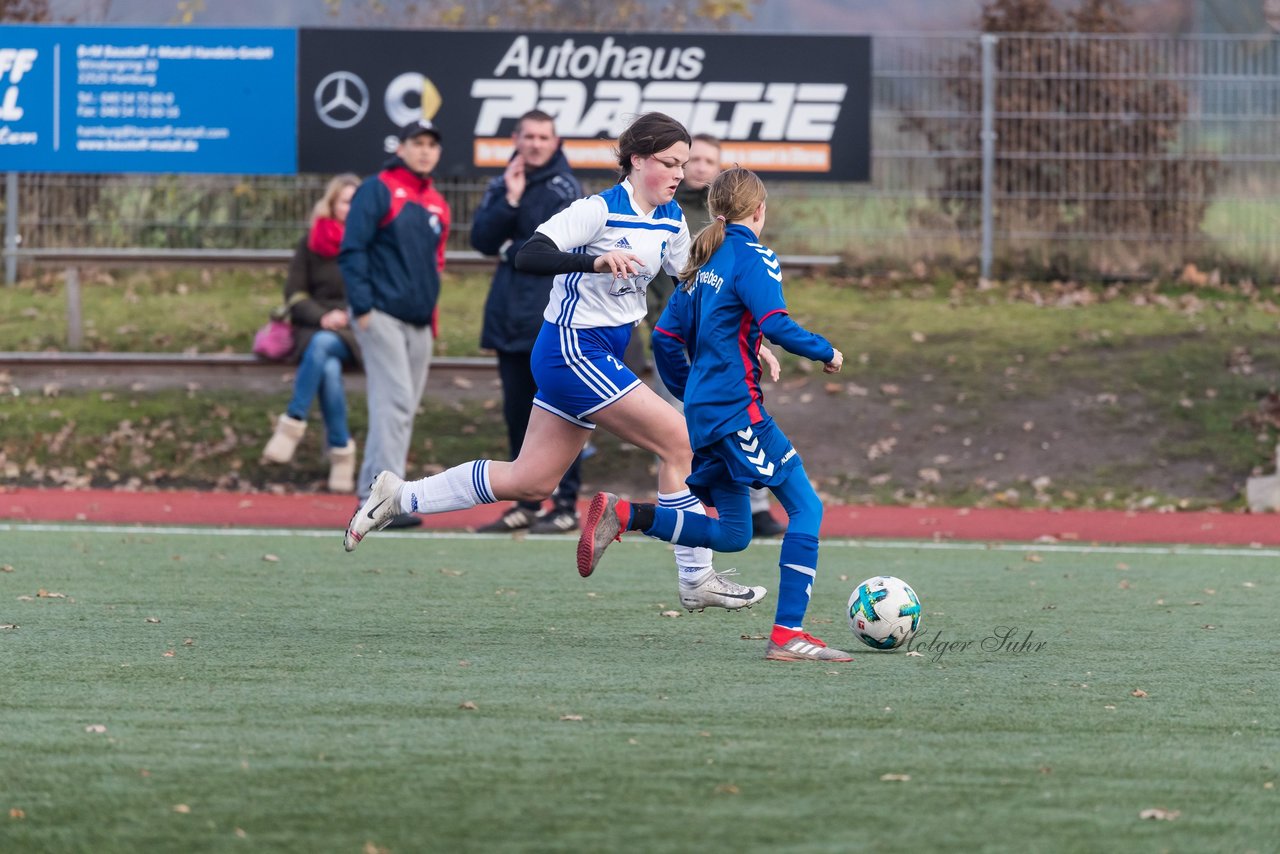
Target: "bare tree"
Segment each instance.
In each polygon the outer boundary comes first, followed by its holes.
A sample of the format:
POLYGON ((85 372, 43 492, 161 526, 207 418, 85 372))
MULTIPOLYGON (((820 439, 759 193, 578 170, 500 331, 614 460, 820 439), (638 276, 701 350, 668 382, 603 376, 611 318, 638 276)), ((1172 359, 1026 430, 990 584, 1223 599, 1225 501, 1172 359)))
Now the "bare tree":
MULTIPOLYGON (((1179 242, 1198 235, 1216 183, 1219 163, 1210 155, 1181 153, 1179 129, 1188 110, 1188 95, 1177 82, 1161 78, 1156 57, 1141 44, 1122 40, 1020 38, 1014 34, 997 45, 996 132, 999 147, 994 177, 997 232, 1023 231, 1044 235, 1109 235, 1135 244, 1179 242), (1001 157, 1002 152, 1017 152, 1017 157, 1001 157)), ((958 152, 978 152, 982 90, 980 51, 976 49, 945 64, 949 91, 967 119, 908 115, 903 127, 921 133, 937 157, 940 181, 933 191, 944 211, 962 228, 975 229, 980 218, 981 160, 958 152)), ((1121 0, 1084 0, 1077 9, 1063 13, 1051 0, 993 0, 983 8, 981 25, 984 32, 1019 34, 1057 33, 1116 34, 1129 32, 1127 9, 1121 0)))
POLYGON ((428 27, 606 30, 684 30, 694 26, 729 27, 735 19, 749 19, 758 0, 472 0, 468 2, 453 0, 323 0, 331 17, 358 24, 428 27))
POLYGON ((0 0, 0 23, 45 23, 51 20, 48 0, 0 0))

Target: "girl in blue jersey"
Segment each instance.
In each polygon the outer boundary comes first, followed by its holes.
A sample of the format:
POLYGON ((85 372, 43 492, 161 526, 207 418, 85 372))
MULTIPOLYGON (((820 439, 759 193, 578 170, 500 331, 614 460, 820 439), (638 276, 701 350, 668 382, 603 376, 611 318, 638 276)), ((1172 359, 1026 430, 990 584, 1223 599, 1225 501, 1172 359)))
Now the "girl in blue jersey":
MULTIPOLYGON (((618 139, 620 183, 602 193, 580 199, 542 224, 515 256, 517 269, 556 277, 530 361, 538 388, 522 448, 515 462, 476 460, 408 484, 387 471, 376 476, 370 497, 351 519, 343 542, 348 552, 395 513, 440 513, 498 501, 541 501, 550 495, 598 425, 659 457, 659 506, 692 514, 705 514, 685 482, 693 459, 682 416, 634 375, 622 361, 632 330, 646 314, 646 286, 661 268, 678 275, 688 256, 691 238, 681 210, 673 199, 689 157, 690 135, 680 123, 659 112, 639 116, 618 139)), ((763 587, 745 587, 713 571, 710 549, 679 546, 676 551, 681 600, 689 609, 713 606, 735 610, 755 603, 767 593, 763 587)))
POLYGON ((766 220, 766 193, 762 181, 748 169, 734 168, 722 173, 712 184, 708 203, 715 220, 698 234, 681 276, 681 282, 654 330, 653 347, 661 376, 676 397, 682 399, 695 460, 688 483, 703 501, 718 508, 718 519, 653 505, 627 502, 610 493, 598 493, 590 505, 579 542, 578 570, 589 576, 607 546, 624 531, 635 530, 666 541, 728 552, 746 549, 752 534, 749 488, 763 486, 772 490, 790 517, 781 547, 779 592, 775 620, 765 657, 772 660, 850 661, 848 653, 828 647, 801 627, 817 568, 819 530, 823 509, 798 454, 764 407, 759 355, 762 337, 799 356, 821 362, 826 373, 839 372, 844 357, 824 338, 802 328, 789 317, 782 290, 782 277, 777 256, 758 240, 766 220))

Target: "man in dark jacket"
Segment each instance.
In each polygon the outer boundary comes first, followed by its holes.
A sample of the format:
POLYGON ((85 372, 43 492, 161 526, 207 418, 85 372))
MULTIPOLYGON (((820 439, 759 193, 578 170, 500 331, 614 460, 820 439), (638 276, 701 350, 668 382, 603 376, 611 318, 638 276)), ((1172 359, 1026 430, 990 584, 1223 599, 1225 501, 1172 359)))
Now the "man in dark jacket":
MULTIPOLYGON (((403 128, 396 152, 380 173, 365 180, 354 193, 339 256, 356 337, 362 351, 366 376, 368 417, 366 449, 357 486, 360 503, 367 499, 374 476, 386 469, 404 477, 414 418, 425 388, 437 325, 437 305, 450 221, 450 209, 429 176, 441 158, 441 134, 428 120, 421 120, 403 128)), ((405 512, 392 521, 393 528, 421 524, 420 518, 405 512)))
MULTIPOLYGON (((584 194, 563 153, 551 115, 537 110, 522 115, 514 131, 515 151, 502 175, 492 179, 473 221, 471 244, 483 254, 500 256, 486 304, 480 346, 497 352, 511 458, 518 456, 529 421, 532 403, 537 390, 531 367, 531 354, 547 304, 554 277, 518 271, 513 258, 541 224, 584 194)), ((560 533, 578 530, 576 506, 580 482, 580 457, 566 472, 552 498, 554 506, 542 514, 539 502, 518 502, 496 520, 478 530, 491 533, 529 529, 531 533, 560 533)))

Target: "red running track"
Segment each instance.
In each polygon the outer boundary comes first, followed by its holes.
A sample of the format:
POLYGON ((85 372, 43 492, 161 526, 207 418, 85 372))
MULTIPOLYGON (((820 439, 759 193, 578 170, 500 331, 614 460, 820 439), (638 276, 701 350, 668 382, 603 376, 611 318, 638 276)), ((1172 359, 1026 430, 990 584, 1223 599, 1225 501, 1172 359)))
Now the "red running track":
MULTIPOLYGON (((1040 510, 894 507, 838 505, 827 506, 821 533, 829 537, 988 541, 1198 544, 1280 546, 1280 515, 1206 512, 1167 513, 1099 510, 1040 510)), ((0 520, 19 522, 79 521, 88 523, 325 528, 341 531, 355 507, 354 497, 325 494, 278 495, 181 491, 162 492, 72 491, 36 489, 0 490, 0 520)), ((463 530, 492 521, 498 510, 491 505, 424 518, 425 529, 463 530)))

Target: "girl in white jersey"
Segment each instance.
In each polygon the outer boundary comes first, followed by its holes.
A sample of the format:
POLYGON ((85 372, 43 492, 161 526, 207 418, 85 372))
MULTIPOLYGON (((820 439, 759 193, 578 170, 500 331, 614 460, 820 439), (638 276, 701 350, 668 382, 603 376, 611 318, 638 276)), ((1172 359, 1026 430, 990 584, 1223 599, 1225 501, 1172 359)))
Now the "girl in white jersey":
MULTIPOLYGON (((377 475, 369 498, 350 520, 343 542, 351 552, 364 536, 403 512, 440 513, 498 501, 539 501, 550 495, 597 425, 659 457, 659 506, 703 514, 702 505, 685 484, 693 458, 683 417, 632 373, 622 361, 632 331, 646 313, 646 286, 661 267, 676 276, 687 260, 691 237, 680 208, 673 200, 689 156, 690 136, 682 124, 659 112, 639 116, 618 139, 620 183, 602 193, 578 201, 543 224, 516 256, 517 268, 556 277, 531 361, 538 389, 521 452, 514 462, 475 460, 424 479, 406 483, 389 471, 377 475)), ((733 610, 754 604, 766 595, 764 587, 744 587, 714 572, 709 548, 676 547, 682 605, 691 610, 713 606, 733 610)))

